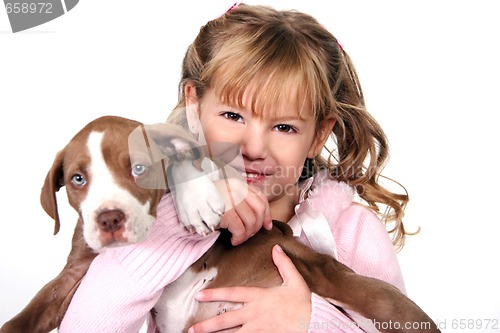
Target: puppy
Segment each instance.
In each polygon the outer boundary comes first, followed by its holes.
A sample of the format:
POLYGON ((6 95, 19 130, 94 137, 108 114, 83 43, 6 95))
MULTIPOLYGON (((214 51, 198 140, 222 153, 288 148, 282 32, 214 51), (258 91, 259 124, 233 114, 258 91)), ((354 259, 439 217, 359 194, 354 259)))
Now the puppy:
POLYGON ((200 233, 210 233, 218 224, 224 205, 210 177, 210 172, 201 173, 202 154, 189 134, 178 126, 162 124, 147 126, 135 121, 118 117, 105 116, 92 121, 76 134, 56 156, 43 185, 40 198, 42 207, 55 221, 54 235, 59 232, 60 223, 57 205, 56 192, 65 185, 69 203, 79 213, 72 240, 72 247, 65 266, 59 275, 42 288, 20 313, 2 326, 0 333, 13 332, 49 332, 60 324, 73 295, 92 261, 102 248, 123 245, 142 241, 148 234, 155 217, 157 204, 164 193, 168 190, 167 173, 173 174, 171 183, 176 186, 176 207, 183 207, 180 219, 183 224, 200 233), (181 191, 193 193, 197 190, 199 200, 193 200, 181 191), (148 177, 141 177, 146 170, 148 177), (197 182, 185 182, 194 178, 197 182))

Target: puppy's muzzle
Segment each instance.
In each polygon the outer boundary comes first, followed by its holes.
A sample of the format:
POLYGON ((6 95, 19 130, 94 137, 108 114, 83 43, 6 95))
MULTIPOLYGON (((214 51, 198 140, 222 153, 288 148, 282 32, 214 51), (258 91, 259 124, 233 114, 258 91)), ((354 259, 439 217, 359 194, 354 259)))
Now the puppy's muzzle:
POLYGON ((103 232, 113 233, 124 227, 126 219, 125 213, 122 210, 117 209, 101 212, 97 217, 97 222, 99 229, 103 232))

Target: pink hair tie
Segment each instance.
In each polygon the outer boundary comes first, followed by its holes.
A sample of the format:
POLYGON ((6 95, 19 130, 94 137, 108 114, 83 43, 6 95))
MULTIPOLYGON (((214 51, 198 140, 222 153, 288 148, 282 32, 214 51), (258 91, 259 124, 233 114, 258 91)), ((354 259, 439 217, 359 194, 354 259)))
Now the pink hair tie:
MULTIPOLYGON (((343 45, 337 38, 333 36, 334 39, 336 43, 340 48, 343 52, 344 51, 344 47, 343 45)), ((321 27, 326 30, 328 31, 328 30, 324 25, 320 23, 321 27)))
POLYGON ((336 40, 336 42, 341 49, 342 50, 344 50, 343 44, 338 40, 336 40))
POLYGON ((236 1, 226 12, 226 13, 238 7, 241 3, 241 1, 236 1))
POLYGON ((231 7, 230 7, 221 14, 214 18, 218 18, 229 12, 234 9, 238 7, 241 3, 241 1, 237 1, 233 3, 231 7))

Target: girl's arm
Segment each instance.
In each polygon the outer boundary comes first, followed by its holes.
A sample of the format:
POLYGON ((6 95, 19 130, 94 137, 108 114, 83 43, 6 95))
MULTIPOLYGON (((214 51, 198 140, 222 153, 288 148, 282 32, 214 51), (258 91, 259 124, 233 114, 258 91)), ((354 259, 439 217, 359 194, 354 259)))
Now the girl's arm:
POLYGON ((218 231, 204 237, 196 234, 192 235, 179 223, 171 195, 165 195, 159 205, 157 211, 157 219, 154 224, 150 235, 144 242, 122 247, 110 248, 95 258, 74 296, 59 329, 61 333, 69 332, 73 333, 104 332, 138 332, 149 312, 161 295, 164 286, 173 281, 201 256, 216 240, 218 231))

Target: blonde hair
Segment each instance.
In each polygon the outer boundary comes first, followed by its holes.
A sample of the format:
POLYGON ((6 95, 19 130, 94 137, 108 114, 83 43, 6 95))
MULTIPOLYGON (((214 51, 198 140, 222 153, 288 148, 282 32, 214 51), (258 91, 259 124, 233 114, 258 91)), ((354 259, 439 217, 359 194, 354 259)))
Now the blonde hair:
POLYGON ((189 82, 195 86, 197 96, 201 100, 207 88, 216 89, 225 103, 241 106, 244 93, 251 81, 253 89, 251 108, 254 114, 273 103, 290 103, 290 97, 295 96, 297 105, 307 104, 304 109, 313 110, 317 126, 327 117, 334 117, 336 121, 332 133, 333 147, 325 146, 323 155, 318 155, 314 160, 312 173, 321 168, 327 168, 332 176, 353 186, 368 207, 381 216, 386 224, 391 223, 394 244, 399 248, 403 246, 406 233, 402 220, 405 207, 409 199, 407 193, 401 194, 394 193, 379 184, 379 177, 389 154, 387 138, 376 120, 367 112, 361 87, 352 62, 335 37, 312 17, 298 11, 279 11, 263 6, 252 6, 243 4, 212 21, 202 27, 194 42, 188 48, 182 66, 182 76, 179 88, 179 103, 167 121, 186 126, 184 85, 189 82))

